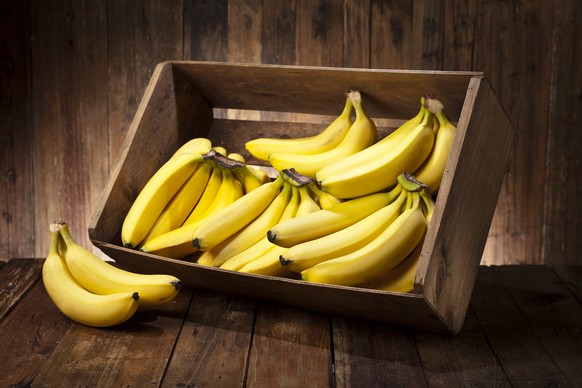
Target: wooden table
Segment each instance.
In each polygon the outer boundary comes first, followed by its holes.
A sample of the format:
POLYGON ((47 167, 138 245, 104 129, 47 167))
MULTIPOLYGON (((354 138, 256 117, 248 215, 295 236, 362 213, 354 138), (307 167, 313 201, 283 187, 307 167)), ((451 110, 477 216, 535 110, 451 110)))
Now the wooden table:
POLYGON ((13 259, 0 265, 0 386, 38 386, 143 387, 147 386, 246 387, 341 387, 431 386, 458 387, 582 386, 582 267, 509 266, 481 267, 463 330, 455 337, 340 316, 333 316, 199 290, 183 289, 173 302, 159 307, 142 309, 128 322, 116 328, 96 329, 73 323, 59 312, 48 297, 41 280, 42 259, 13 259))

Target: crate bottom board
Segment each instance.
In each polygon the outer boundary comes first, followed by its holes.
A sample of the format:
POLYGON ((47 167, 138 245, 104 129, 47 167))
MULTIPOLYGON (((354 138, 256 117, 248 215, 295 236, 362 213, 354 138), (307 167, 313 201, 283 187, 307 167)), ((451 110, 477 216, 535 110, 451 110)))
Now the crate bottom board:
POLYGON ((430 306, 421 294, 389 292, 350 287, 310 283, 300 280, 242 273, 203 266, 190 262, 162 257, 133 250, 108 243, 93 241, 94 245, 110 257, 114 257, 117 264, 120 268, 139 273, 165 273, 178 277, 185 286, 276 303, 308 310, 390 323, 399 326, 408 326, 430 331, 451 334, 450 330, 430 306))

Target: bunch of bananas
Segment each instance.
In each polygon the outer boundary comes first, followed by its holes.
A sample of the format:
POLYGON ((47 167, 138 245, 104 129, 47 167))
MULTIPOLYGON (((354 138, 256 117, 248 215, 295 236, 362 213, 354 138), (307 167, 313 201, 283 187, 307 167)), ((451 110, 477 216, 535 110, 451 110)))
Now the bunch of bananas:
POLYGON ((176 296, 182 286, 180 280, 173 276, 161 274, 150 275, 134 273, 120 269, 102 260, 74 241, 65 222, 54 222, 50 224, 51 243, 48 255, 43 265, 42 274, 43 282, 49 296, 62 313, 71 319, 82 324, 95 327, 106 327, 121 324, 130 318, 136 311, 139 305, 151 305, 169 302, 176 296))
POLYGON ((244 157, 237 153, 229 153, 222 147, 212 147, 210 140, 205 138, 196 138, 183 145, 148 181, 136 198, 124 220, 121 235, 123 246, 131 248, 138 248, 143 251, 174 258, 181 258, 196 252, 192 245, 192 235, 198 227, 206 218, 266 183, 270 182, 270 178, 266 172, 246 166, 244 157))

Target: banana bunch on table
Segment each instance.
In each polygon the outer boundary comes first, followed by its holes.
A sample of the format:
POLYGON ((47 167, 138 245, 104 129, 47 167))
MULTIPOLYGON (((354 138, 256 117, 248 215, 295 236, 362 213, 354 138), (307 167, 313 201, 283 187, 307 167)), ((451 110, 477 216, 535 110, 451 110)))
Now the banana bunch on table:
POLYGON ((120 269, 101 259, 75 241, 71 235, 67 223, 55 221, 50 224, 51 242, 50 248, 42 269, 42 279, 48 295, 55 304, 67 317, 81 324, 96 327, 107 327, 120 324, 128 320, 136 311, 139 305, 152 305, 170 302, 178 294, 182 282, 174 276, 163 274, 140 274, 120 269))

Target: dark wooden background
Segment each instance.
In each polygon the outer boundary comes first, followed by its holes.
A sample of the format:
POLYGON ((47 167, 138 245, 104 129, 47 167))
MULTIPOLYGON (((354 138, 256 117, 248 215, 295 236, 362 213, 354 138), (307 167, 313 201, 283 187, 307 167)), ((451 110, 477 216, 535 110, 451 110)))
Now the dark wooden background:
POLYGON ((16 257, 44 257, 48 248, 48 223, 57 216, 66 219, 82 244, 89 244, 87 226, 155 65, 162 60, 179 59, 352 67, 473 71, 485 71, 516 129, 517 133, 482 263, 582 264, 582 175, 580 170, 582 142, 582 8, 579 0, 240 0, 165 0, 0 0, 0 169, 2 176, 0 195, 0 261, 16 257))

